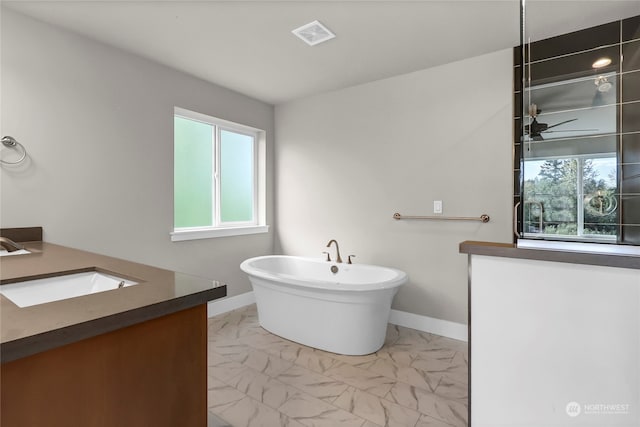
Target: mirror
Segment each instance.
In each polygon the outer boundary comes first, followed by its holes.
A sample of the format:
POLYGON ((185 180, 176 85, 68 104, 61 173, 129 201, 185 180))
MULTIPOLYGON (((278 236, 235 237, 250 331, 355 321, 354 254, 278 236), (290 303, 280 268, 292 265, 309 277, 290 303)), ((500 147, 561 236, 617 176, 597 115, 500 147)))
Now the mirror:
POLYGON ((640 16, 628 18, 534 42, 531 32, 535 25, 525 17, 523 36, 524 48, 516 52, 514 73, 523 82, 515 96, 517 108, 516 127, 519 137, 515 141, 516 154, 515 181, 518 206, 518 237, 613 243, 640 244, 640 218, 638 196, 629 189, 637 184, 628 172, 635 166, 624 161, 623 156, 637 155, 638 121, 631 113, 640 98, 637 85, 623 85, 640 75, 640 61, 637 57, 640 50, 640 16), (518 62, 523 65, 518 71, 518 62))

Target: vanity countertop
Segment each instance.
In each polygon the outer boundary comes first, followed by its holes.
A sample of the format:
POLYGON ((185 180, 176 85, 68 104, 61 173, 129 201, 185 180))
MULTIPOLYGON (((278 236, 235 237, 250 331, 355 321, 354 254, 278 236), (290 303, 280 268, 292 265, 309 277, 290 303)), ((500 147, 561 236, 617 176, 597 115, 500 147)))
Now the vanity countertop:
POLYGON ((616 245, 602 245, 602 250, 569 250, 556 248, 552 245, 546 248, 538 247, 532 247, 522 248, 510 243, 481 242, 477 241, 463 241, 459 247, 460 253, 466 253, 472 255, 478 255, 513 258, 580 264, 635 269, 640 269, 640 256, 626 253, 623 246, 616 252, 616 245))
POLYGON ((22 243, 32 254, 0 257, 0 283, 5 284, 23 280, 49 277, 84 271, 99 271, 140 282, 134 286, 21 308, 4 296, 0 294, 0 355, 3 363, 136 324, 199 305, 226 296, 226 284, 172 271, 49 243, 37 241, 22 243))

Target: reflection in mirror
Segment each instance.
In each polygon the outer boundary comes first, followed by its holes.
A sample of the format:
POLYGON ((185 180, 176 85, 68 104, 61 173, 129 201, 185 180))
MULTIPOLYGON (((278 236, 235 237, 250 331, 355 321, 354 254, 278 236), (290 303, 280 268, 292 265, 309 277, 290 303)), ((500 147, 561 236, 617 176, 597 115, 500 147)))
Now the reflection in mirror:
POLYGON ((518 216, 518 237, 640 244, 640 227, 635 226, 629 213, 636 197, 624 192, 623 168, 627 166, 620 153, 626 127, 622 122, 625 114, 622 100, 633 99, 632 104, 638 103, 637 87, 629 87, 624 92, 622 84, 631 73, 640 73, 638 69, 628 70, 623 67, 620 52, 631 47, 634 40, 622 40, 622 34, 637 34, 638 18, 621 20, 539 41, 532 41, 531 29, 536 27, 526 17, 523 33, 524 48, 520 50, 520 59, 516 54, 514 73, 516 79, 523 75, 522 83, 514 98, 520 105, 516 120, 520 135, 514 144, 519 160, 514 165, 516 176, 516 202, 520 202, 518 216), (522 64, 522 74, 517 69, 522 64))
POLYGON ((617 215, 616 185, 617 177, 616 144, 616 73, 607 73, 532 86, 525 89, 525 98, 531 101, 523 115, 528 118, 524 136, 523 232, 525 236, 540 235, 587 238, 614 241, 617 234, 617 215))

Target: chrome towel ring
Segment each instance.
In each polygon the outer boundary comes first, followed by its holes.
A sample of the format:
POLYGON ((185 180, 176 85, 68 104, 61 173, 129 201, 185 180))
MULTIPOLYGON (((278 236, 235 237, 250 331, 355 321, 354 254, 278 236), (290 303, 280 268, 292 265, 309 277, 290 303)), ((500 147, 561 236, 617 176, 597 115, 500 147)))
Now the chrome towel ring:
POLYGON ((2 144, 7 147, 11 148, 18 149, 19 146, 22 151, 22 155, 18 160, 14 161, 7 161, 0 158, 0 163, 4 164, 13 165, 21 163, 26 157, 27 153, 25 147, 14 138, 10 136, 4 136, 1 140, 2 144))

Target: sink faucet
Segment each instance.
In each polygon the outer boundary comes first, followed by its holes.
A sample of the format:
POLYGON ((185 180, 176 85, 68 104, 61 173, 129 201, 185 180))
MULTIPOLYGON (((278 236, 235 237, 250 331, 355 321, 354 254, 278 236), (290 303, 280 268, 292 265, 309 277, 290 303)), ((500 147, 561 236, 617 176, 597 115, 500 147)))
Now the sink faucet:
MULTIPOLYGON (((342 261, 339 250, 338 242, 334 239, 333 239, 329 241, 327 245, 328 249, 330 247, 332 243, 335 243, 337 259, 336 260, 337 263, 342 263, 342 261)), ((330 262, 330 257, 329 260, 330 262)))
POLYGON ((0 246, 5 249, 9 252, 13 252, 19 250, 24 249, 24 247, 8 238, 4 237, 0 237, 0 246))

